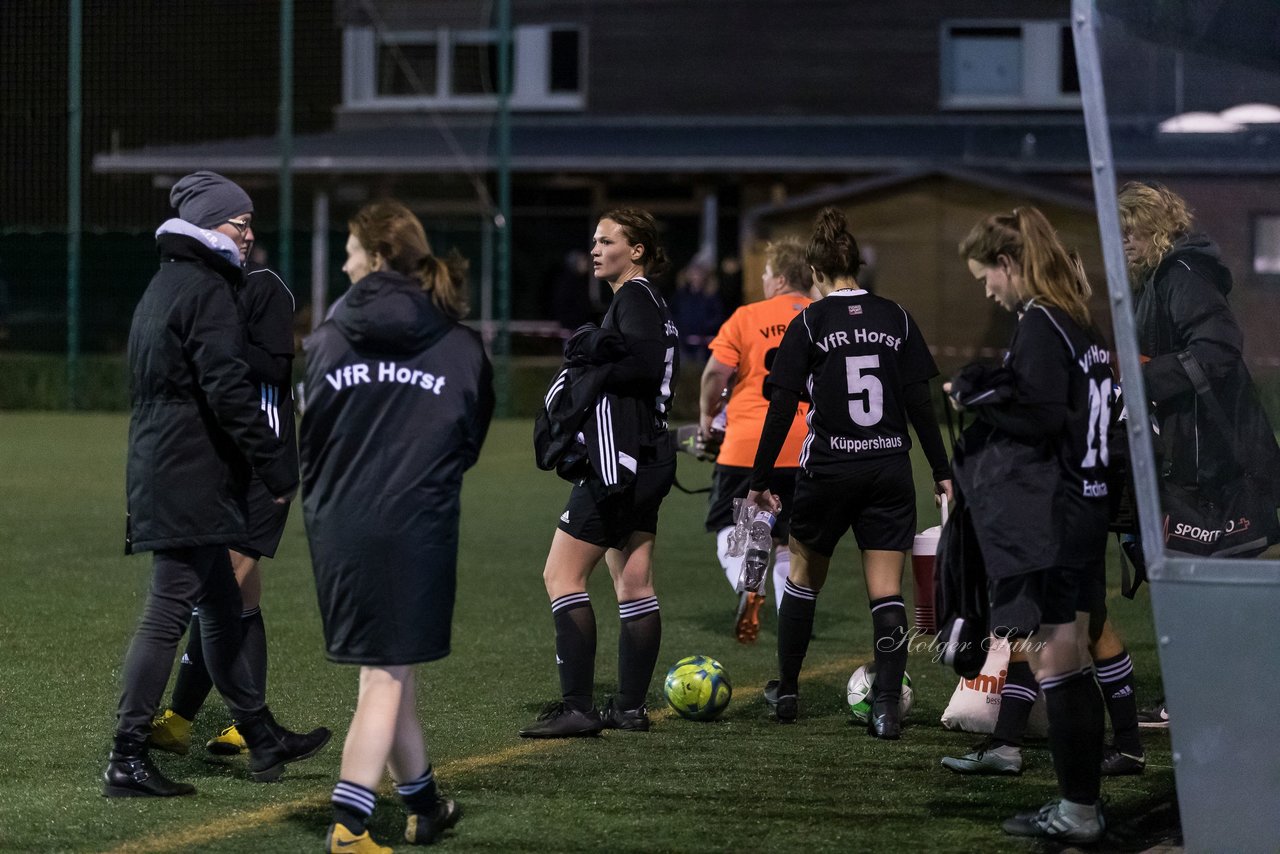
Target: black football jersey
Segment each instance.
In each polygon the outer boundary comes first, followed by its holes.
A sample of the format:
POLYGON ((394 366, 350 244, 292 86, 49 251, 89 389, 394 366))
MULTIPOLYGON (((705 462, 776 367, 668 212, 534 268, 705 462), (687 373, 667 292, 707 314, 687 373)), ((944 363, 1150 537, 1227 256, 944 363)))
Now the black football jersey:
POLYGON ((1068 495, 1089 502, 1107 498, 1106 470, 1109 463, 1108 428, 1111 422, 1110 406, 1113 378, 1111 354, 1092 331, 1084 330, 1059 308, 1042 305, 1032 298, 1022 309, 1005 361, 1015 374, 1019 402, 1041 404, 1067 402, 1067 420, 1063 429, 1054 439, 1068 485, 1068 495))
POLYGON ((628 356, 614 365, 605 389, 646 401, 652 407, 655 423, 665 429, 670 414, 675 380, 678 367, 678 332, 666 303, 656 287, 643 277, 626 281, 615 293, 600 328, 618 331, 626 341, 628 356))
POLYGON ((293 324, 295 305, 293 295, 279 275, 267 268, 251 268, 246 271, 245 283, 238 294, 237 301, 245 325, 250 379, 254 383, 261 413, 273 431, 284 440, 291 460, 297 458, 291 371, 295 349, 293 324))
POLYGON ((788 325, 766 384, 794 391, 810 400, 809 431, 800 456, 800 467, 817 475, 837 475, 861 461, 906 452, 911 448, 906 410, 901 390, 904 386, 933 378, 939 371, 911 314, 894 302, 859 289, 842 289, 810 305, 788 325))

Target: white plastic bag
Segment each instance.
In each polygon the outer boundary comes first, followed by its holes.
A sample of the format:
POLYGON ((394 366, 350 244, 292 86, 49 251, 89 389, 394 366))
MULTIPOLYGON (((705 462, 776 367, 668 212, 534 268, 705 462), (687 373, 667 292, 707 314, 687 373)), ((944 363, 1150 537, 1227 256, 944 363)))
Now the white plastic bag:
MULTIPOLYGON (((992 638, 985 665, 975 679, 960 680, 940 720, 946 729, 985 734, 993 734, 1001 703, 1001 689, 1004 684, 1010 653, 1008 640, 992 638)), ((1026 733, 1030 737, 1041 738, 1047 735, 1047 717, 1044 694, 1040 691, 1033 706, 1026 733)))

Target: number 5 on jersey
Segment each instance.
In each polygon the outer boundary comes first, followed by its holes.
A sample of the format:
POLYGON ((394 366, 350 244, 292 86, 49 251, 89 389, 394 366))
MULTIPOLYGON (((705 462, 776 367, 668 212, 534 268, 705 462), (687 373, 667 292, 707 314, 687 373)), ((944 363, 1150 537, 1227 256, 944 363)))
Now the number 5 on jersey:
POLYGON ((848 389, 850 397, 848 405, 850 417, 855 424, 865 427, 873 426, 881 421, 883 414, 883 386, 880 380, 872 374, 863 372, 876 369, 881 365, 877 355, 845 357, 848 389))

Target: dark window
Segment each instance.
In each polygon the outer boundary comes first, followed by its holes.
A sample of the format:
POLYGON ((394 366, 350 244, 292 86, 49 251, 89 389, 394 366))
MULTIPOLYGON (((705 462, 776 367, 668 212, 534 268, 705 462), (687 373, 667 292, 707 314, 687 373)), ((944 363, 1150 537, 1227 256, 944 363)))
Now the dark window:
POLYGON ((1061 48, 1060 93, 1080 95, 1080 88, 1074 43, 1070 25, 1063 25, 1061 29, 1061 48))
POLYGON ((452 95, 464 95, 495 94, 498 90, 497 43, 487 42, 485 43, 463 43, 453 45, 452 68, 452 95))
POLYGON ((404 95, 435 96, 437 92, 437 66, 438 46, 434 44, 404 44, 395 46, 381 45, 378 50, 378 77, 377 94, 382 95, 404 95))
POLYGON ((1016 26, 956 26, 951 28, 952 37, 958 38, 1021 39, 1022 31, 1020 27, 1016 26))
POLYGON ((576 93, 580 91, 580 33, 577 29, 552 30, 550 37, 550 70, 549 91, 553 93, 576 93))

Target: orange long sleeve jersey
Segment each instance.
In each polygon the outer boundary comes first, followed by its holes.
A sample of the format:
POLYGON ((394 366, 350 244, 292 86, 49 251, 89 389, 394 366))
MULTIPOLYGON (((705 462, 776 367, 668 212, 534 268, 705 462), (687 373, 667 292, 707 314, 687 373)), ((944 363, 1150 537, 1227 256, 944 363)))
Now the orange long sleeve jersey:
MULTIPOLYGON (((712 354, 722 364, 737 369, 737 380, 728 403, 726 435, 716 462, 724 466, 752 467, 769 404, 763 395, 763 385, 786 327, 812 300, 806 295, 791 292, 740 307, 722 326, 709 346, 712 354)), ((797 467, 802 444, 808 431, 805 419, 809 405, 801 403, 776 464, 780 467, 797 467)))

